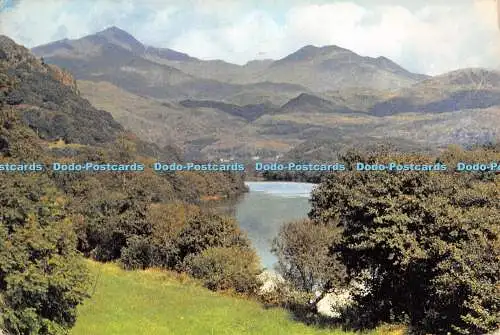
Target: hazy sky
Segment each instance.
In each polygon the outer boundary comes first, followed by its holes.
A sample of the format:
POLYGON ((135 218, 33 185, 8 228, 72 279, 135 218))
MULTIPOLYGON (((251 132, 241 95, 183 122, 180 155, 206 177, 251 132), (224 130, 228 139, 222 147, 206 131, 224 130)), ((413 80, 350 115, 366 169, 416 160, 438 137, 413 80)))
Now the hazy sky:
POLYGON ((240 64, 255 58, 281 58, 307 44, 312 44, 317 46, 335 44, 367 56, 386 56, 412 71, 435 74, 464 67, 497 67, 500 63, 500 32, 497 27, 496 10, 496 0, 354 0, 350 1, 252 0, 138 0, 134 1, 128 0, 0 0, 0 34, 4 34, 29 47, 64 38, 78 38, 114 25, 128 31, 145 44, 175 49, 203 59, 220 59, 240 64))

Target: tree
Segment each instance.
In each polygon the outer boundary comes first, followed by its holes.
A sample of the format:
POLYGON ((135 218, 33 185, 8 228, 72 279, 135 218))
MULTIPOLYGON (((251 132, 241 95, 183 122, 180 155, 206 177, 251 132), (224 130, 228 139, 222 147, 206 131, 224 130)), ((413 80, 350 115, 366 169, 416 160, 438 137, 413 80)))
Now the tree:
MULTIPOLYGON (((500 261, 499 227, 500 219, 500 181, 498 177, 484 178, 481 173, 407 172, 400 173, 378 172, 371 173, 350 171, 329 176, 313 193, 311 217, 315 222, 336 226, 342 230, 341 240, 332 243, 333 254, 338 255, 347 269, 350 279, 365 273, 370 274, 367 284, 371 290, 368 295, 356 298, 358 303, 357 320, 360 326, 373 326, 380 322, 403 321, 408 320, 413 332, 423 334, 444 334, 448 332, 464 334, 482 334, 495 329, 500 325, 500 261)), ((412 162, 416 157, 381 155, 378 162, 393 160, 412 162)))
POLYGON ((76 250, 76 238, 72 224, 67 218, 64 206, 64 199, 57 192, 44 175, 17 175, 0 175, 2 186, 0 193, 0 329, 5 328, 10 334, 47 334, 66 334, 68 329, 73 326, 76 318, 76 308, 87 296, 88 275, 81 256, 76 250))
POLYGON ((329 282, 328 286, 339 285, 343 284, 344 270, 342 264, 329 254, 329 248, 331 244, 337 237, 335 228, 320 224, 316 224, 311 221, 306 219, 287 223, 281 227, 279 234, 274 240, 272 251, 278 258, 277 270, 283 277, 297 289, 303 291, 311 293, 315 290, 324 288, 329 282))

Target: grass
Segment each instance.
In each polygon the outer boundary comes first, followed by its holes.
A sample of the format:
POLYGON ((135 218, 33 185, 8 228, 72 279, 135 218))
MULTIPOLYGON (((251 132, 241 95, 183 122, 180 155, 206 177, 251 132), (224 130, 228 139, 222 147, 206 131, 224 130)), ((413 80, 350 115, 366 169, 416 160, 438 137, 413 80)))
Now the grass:
MULTIPOLYGON (((88 265, 96 281, 93 296, 78 308, 78 319, 71 335, 134 335, 145 334, 149 335, 188 334, 283 334, 292 335, 324 334, 341 335, 354 334, 339 330, 317 329, 291 320, 287 312, 281 309, 264 309, 259 303, 242 298, 228 296, 212 292, 202 287, 191 279, 164 271, 124 271, 114 264, 104 264, 88 261, 88 265)), ((400 334, 387 329, 370 333, 371 335, 384 334, 400 334)))

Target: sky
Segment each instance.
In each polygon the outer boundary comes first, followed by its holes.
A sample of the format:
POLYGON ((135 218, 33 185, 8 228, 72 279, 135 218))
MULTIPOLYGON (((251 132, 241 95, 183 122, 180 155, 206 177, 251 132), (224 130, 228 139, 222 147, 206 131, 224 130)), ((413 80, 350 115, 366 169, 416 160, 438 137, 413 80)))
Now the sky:
POLYGON ((361 55, 374 57, 386 56, 411 71, 433 75, 465 67, 479 67, 498 68, 500 64, 500 30, 497 23, 496 0, 353 0, 349 1, 325 0, 182 0, 0 0, 0 33, 10 37, 20 44, 31 47, 65 38, 79 38, 114 25, 129 32, 144 44, 174 49, 202 59, 219 59, 238 64, 243 64, 252 59, 280 59, 306 45, 337 45, 351 50, 361 55))

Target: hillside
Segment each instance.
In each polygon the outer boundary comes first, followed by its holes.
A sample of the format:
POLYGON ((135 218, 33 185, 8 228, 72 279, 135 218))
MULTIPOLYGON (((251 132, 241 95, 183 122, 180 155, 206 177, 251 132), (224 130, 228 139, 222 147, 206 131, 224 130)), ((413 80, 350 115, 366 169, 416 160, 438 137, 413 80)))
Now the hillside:
POLYGON ((406 88, 394 93, 394 96, 387 99, 374 105, 369 111, 374 115, 382 116, 402 113, 410 113, 414 112, 423 113, 441 113, 457 111, 467 109, 474 109, 487 108, 500 105, 500 72, 496 71, 478 68, 471 68, 453 71, 422 81, 408 88, 406 88))
POLYGON ((145 140, 162 145, 172 143, 183 149, 187 159, 191 157, 201 158, 200 151, 216 142, 221 138, 234 138, 237 131, 248 123, 245 119, 231 115, 220 110, 207 108, 201 110, 183 107, 182 104, 163 102, 149 98, 135 95, 107 82, 94 83, 89 81, 78 81, 78 85, 83 94, 95 105, 108 111, 121 123, 145 140))
POLYGON ((25 48, 17 45, 11 40, 5 36, 0 36, 0 69, 4 77, 5 94, 0 96, 0 104, 11 106, 18 112, 29 127, 36 129, 41 138, 48 140, 62 139, 70 143, 94 144, 112 141, 123 128, 105 111, 95 109, 89 102, 78 95, 76 83, 71 75, 54 67, 42 63, 37 59, 25 48), (11 81, 7 88, 6 80, 11 81))
MULTIPOLYGON (((136 160, 148 164, 155 160, 178 162, 184 161, 185 153, 166 135, 166 140, 157 142, 148 136, 138 136, 124 129, 109 112, 96 108, 86 99, 82 97, 76 81, 70 73, 34 57, 29 50, 17 44, 6 36, 0 36, 0 111, 2 115, 2 121, 0 125, 1 153, 3 157, 21 160, 37 159, 46 162, 63 159, 78 161, 120 162, 136 160)), ((158 181, 158 187, 172 188, 161 197, 195 200, 205 195, 226 195, 244 191, 243 180, 216 173, 211 175, 195 173, 191 175, 146 176, 138 178, 152 178, 158 181)), ((102 187, 117 187, 105 176, 91 176, 100 182, 102 187)), ((172 129, 167 129, 163 136, 172 129)), ((77 178, 71 182, 79 182, 77 178)), ((177 134, 172 132, 173 138, 177 134)), ((82 179, 89 177, 85 175, 82 179)))
POLYGON ((247 159, 255 155, 273 159, 277 155, 283 155, 300 144, 288 157, 298 157, 302 153, 305 159, 310 156, 302 148, 313 147, 318 143, 322 143, 314 155, 316 159, 331 160, 333 151, 346 146, 358 146, 371 141, 380 142, 391 142, 402 150, 407 149, 428 151, 430 147, 436 149, 452 144, 467 145, 492 141, 499 136, 500 109, 495 106, 485 109, 474 109, 441 113, 407 113, 384 116, 370 115, 368 105, 381 98, 369 92, 332 92, 327 95, 302 94, 283 105, 250 105, 244 106, 214 101, 193 100, 167 103, 132 94, 108 83, 95 83, 87 81, 78 81, 82 93, 95 105, 111 112, 115 118, 146 140, 162 144, 172 141, 192 157, 227 158, 231 157, 247 159), (366 100, 357 99, 362 94, 366 100), (256 109, 261 115, 252 114, 256 109))
POLYGON ((277 82, 300 83, 316 92, 321 92, 338 89, 359 88, 369 88, 392 89, 406 87, 426 78, 427 76, 411 73, 388 59, 384 57, 374 58, 361 56, 349 50, 336 46, 317 47, 309 45, 271 64, 259 78, 277 82))
MULTIPOLYGON (((216 334, 294 334, 300 335, 315 334, 347 335, 352 333, 329 329, 318 329, 306 326, 290 319, 286 311, 277 308, 266 309, 257 303, 243 298, 226 296, 208 291, 192 280, 181 282, 182 276, 160 271, 143 271, 125 272, 114 265, 88 262, 96 284, 93 296, 83 304, 79 310, 79 319, 71 335, 86 335, 90 333, 94 335, 124 335, 203 334, 211 333, 216 334)), ((364 334, 396 335, 401 333, 381 328, 382 329, 364 334)))

